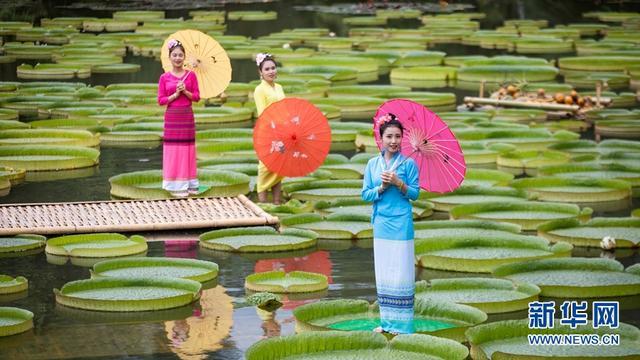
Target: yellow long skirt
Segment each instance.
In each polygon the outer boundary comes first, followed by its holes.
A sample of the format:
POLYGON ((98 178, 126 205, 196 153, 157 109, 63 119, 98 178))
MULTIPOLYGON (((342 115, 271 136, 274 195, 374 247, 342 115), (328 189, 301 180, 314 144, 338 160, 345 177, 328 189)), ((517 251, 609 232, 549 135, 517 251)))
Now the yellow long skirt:
POLYGON ((281 182, 284 177, 278 175, 278 174, 271 172, 260 160, 258 168, 257 187, 257 192, 261 192, 270 190, 273 186, 281 182))

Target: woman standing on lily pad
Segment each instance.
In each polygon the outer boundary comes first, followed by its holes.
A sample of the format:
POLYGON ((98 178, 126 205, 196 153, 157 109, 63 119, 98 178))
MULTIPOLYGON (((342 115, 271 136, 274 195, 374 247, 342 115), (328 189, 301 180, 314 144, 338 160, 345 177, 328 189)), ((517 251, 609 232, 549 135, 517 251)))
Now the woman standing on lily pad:
POLYGON ((163 181, 162 188, 170 192, 173 196, 182 197, 198 193, 199 183, 197 177, 195 138, 195 124, 192 106, 192 102, 198 102, 200 98, 197 78, 195 73, 184 69, 185 53, 184 46, 177 40, 173 39, 168 42, 169 55, 173 69, 160 75, 158 90, 158 104, 167 106, 164 117, 163 158, 163 181))
POLYGON ((414 236, 412 206, 409 200, 417 200, 419 193, 419 171, 413 159, 404 157, 400 150, 404 130, 402 125, 393 114, 387 114, 378 120, 376 126, 382 139, 383 149, 380 155, 370 159, 366 167, 361 195, 363 200, 373 202, 373 211, 371 219, 373 226, 375 275, 381 325, 376 331, 398 334, 414 333, 413 317, 414 313, 415 276, 414 253, 414 236))
MULTIPOLYGON (((273 103, 286 98, 282 86, 274 82, 277 75, 277 65, 272 55, 265 53, 259 53, 256 57, 256 62, 261 80, 261 83, 254 89, 254 99, 256 106, 257 115, 260 116, 265 109, 273 103)), ((258 201, 262 203, 267 202, 267 192, 271 189, 273 192, 273 201, 276 205, 281 203, 281 181, 283 177, 271 171, 261 162, 259 162, 257 182, 258 201)))

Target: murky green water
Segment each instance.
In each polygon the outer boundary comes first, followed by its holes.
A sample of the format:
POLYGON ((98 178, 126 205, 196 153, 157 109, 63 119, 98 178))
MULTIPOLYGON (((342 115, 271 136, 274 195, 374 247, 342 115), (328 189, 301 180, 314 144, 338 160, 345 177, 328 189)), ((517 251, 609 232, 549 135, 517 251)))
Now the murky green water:
MULTIPOLYGON (((345 298, 376 299, 371 242, 364 242, 345 250, 324 250, 321 242, 319 248, 291 254, 274 254, 255 256, 245 256, 200 250, 194 240, 200 232, 182 233, 144 234, 151 240, 170 240, 150 243, 147 256, 163 256, 197 258, 216 262, 220 267, 218 286, 204 291, 201 300, 195 304, 177 309, 150 313, 116 314, 75 310, 56 305, 52 289, 61 287, 67 282, 90 277, 88 269, 68 263, 61 265, 49 264, 44 253, 21 257, 0 259, 0 274, 21 275, 30 279, 29 293, 0 299, 0 306, 14 306, 30 310, 35 314, 35 329, 23 334, 0 339, 0 359, 132 358, 157 359, 197 358, 224 359, 240 359, 250 345, 262 338, 294 333, 294 321, 291 311, 297 306, 315 299, 285 298, 284 305, 273 320, 263 321, 258 317, 253 307, 244 306, 244 278, 253 272, 277 269, 310 271, 323 273, 331 279, 329 289, 324 295, 328 298, 345 298)), ((108 178, 126 172, 161 168, 161 147, 129 149, 101 146, 100 167, 73 171, 30 174, 26 182, 13 188, 8 196, 0 197, 0 203, 56 202, 105 200, 110 198, 108 178)), ((552 23, 581 22, 580 13, 609 7, 618 11, 617 5, 595 6, 589 1, 480 1, 478 10, 488 15, 481 23, 483 28, 496 28, 506 19, 518 18, 547 19, 552 23)), ((226 10, 275 10, 279 12, 279 20, 263 22, 229 22, 227 33, 256 37, 287 28, 304 27, 328 27, 338 35, 346 35, 348 30, 342 23, 340 15, 295 11, 288 0, 274 3, 228 6, 226 10)), ((95 75, 85 81, 93 85, 132 82, 156 82, 162 70, 160 63, 152 59, 128 55, 123 61, 142 64, 142 71, 132 74, 95 75)), ((87 16, 110 17, 110 11, 95 12, 57 8, 54 1, 44 1, 37 13, 49 16, 87 16)), ((258 78, 251 60, 232 60, 234 82, 247 82, 258 78)), ((445 51, 449 55, 485 54, 494 55, 500 52, 461 45, 437 45, 433 50, 445 51)), ((478 275, 418 269, 416 279, 427 279, 478 275)), ((626 266, 640 262, 637 250, 618 250, 615 255, 626 266)), ((0 64, 0 73, 3 81, 16 81, 16 64, 0 64)), ((620 320, 640 326, 640 310, 621 310, 620 320)), ((526 312, 520 312, 490 316, 490 320, 526 318, 526 312)), ((603 254, 599 249, 576 249, 575 255, 597 257, 603 254)), ((598 216, 628 216, 629 210, 627 206, 612 212, 596 212, 598 216)), ((450 88, 431 90, 454 92, 460 101, 463 96, 476 93, 450 88)), ((167 17, 187 16, 188 9, 168 10, 167 17)), ((392 21, 392 27, 415 27, 417 22, 392 21)), ((35 11, 23 9, 12 14, 5 11, 2 16, 19 16, 22 12, 35 11)), ((388 76, 384 76, 374 83, 389 84, 388 76)), ((583 134, 584 138, 593 138, 593 134, 583 134)), ((638 207, 637 201, 629 206, 638 207)))

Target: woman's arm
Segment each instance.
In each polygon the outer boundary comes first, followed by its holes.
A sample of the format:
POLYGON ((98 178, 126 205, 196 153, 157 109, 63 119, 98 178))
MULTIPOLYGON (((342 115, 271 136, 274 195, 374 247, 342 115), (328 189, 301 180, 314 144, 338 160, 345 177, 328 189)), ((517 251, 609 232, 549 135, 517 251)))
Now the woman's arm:
POLYGON ((200 101, 199 87, 196 75, 191 76, 191 72, 188 76, 189 84, 191 86, 185 86, 185 90, 183 91, 184 95, 188 97, 191 101, 196 102, 200 101), (193 89, 191 91, 187 90, 189 88, 193 89))
POLYGON ((254 91, 254 100, 256 107, 256 112, 258 116, 263 112, 266 107, 266 104, 267 100, 265 95, 259 86, 254 91))
POLYGON ((163 76, 161 76, 159 80, 158 87, 158 100, 157 100, 159 105, 165 105, 169 103, 169 97, 171 96, 167 96, 166 92, 166 88, 165 81, 163 76))
POLYGON ((371 173, 371 163, 372 162, 368 163, 364 174, 363 187, 361 193, 361 198, 365 201, 370 202, 374 202, 378 200, 381 194, 386 188, 382 186, 374 186, 374 185, 371 173))
POLYGON ((401 183, 397 185, 401 192, 404 196, 411 200, 417 200, 419 193, 419 174, 418 169, 414 161, 408 161, 405 163, 406 169, 406 181, 400 180, 401 183))

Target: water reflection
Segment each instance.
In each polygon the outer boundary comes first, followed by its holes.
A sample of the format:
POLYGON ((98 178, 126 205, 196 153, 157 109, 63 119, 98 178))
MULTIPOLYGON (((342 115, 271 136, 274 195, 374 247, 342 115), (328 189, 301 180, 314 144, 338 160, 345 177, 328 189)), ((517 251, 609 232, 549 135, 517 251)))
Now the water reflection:
POLYGON ((233 321, 233 309, 232 298, 226 294, 225 288, 219 286, 211 289, 203 290, 199 303, 193 310, 192 315, 184 319, 164 322, 164 328, 170 350, 181 359, 201 359, 206 357, 208 352, 216 351, 223 347, 223 340, 229 336, 233 321))

